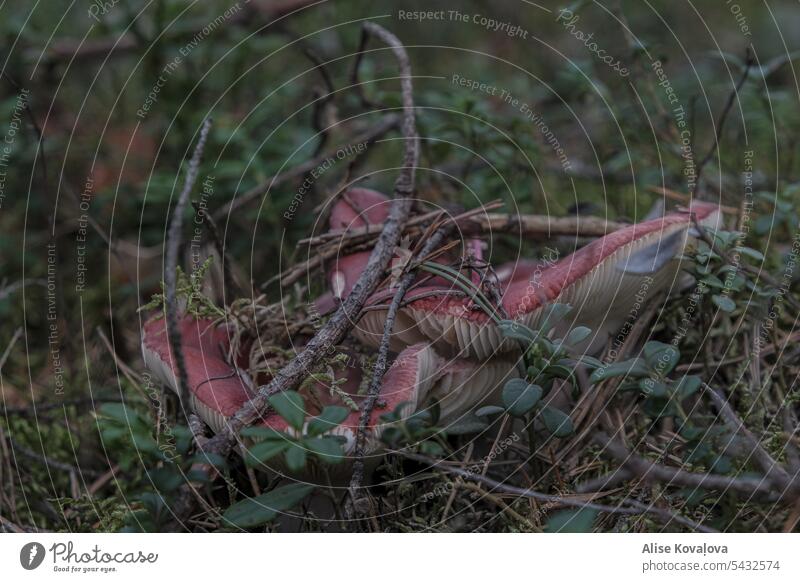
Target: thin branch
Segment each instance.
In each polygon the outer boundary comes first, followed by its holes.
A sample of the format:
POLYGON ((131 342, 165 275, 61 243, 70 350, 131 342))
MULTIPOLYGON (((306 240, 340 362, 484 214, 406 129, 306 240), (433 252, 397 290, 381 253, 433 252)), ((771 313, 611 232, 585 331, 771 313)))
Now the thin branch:
POLYGON ((733 104, 749 75, 750 69, 755 62, 754 56, 749 46, 746 55, 745 66, 741 77, 730 93, 716 125, 715 139, 706 155, 702 159, 697 168, 696 176, 695 189, 699 188, 701 181, 704 168, 718 150, 725 122, 732 108, 733 104))
POLYGON ((646 513, 658 517, 667 523, 674 521, 698 531, 713 534, 716 530, 669 511, 636 501, 628 499, 624 500, 630 507, 605 505, 561 496, 546 494, 501 483, 475 472, 445 465, 439 461, 418 454, 395 450, 391 452, 412 460, 419 462, 451 474, 458 475, 465 479, 481 483, 498 491, 522 497, 535 499, 556 506, 563 506, 594 510, 614 514, 620 514, 637 515, 646 513))
POLYGON ((340 342, 352 327, 365 303, 377 287, 394 253, 412 205, 411 196, 414 191, 415 171, 419 156, 419 143, 416 129, 411 77, 407 57, 398 38, 379 26, 366 22, 365 27, 388 43, 401 61, 403 103, 402 130, 405 148, 403 163, 394 186, 394 197, 382 232, 364 270, 349 295, 327 322, 308 343, 303 351, 276 374, 270 383, 260 387, 259 392, 231 417, 223 430, 208 442, 206 451, 225 455, 230 451, 241 429, 261 418, 268 407, 268 398, 275 393, 297 387, 322 359, 329 347, 340 342))
POLYGON ((664 465, 654 463, 629 451, 621 444, 612 440, 602 432, 597 432, 594 440, 603 447, 603 452, 620 462, 625 469, 648 482, 661 482, 667 484, 693 488, 716 489, 724 491, 734 491, 751 496, 757 494, 767 497, 775 497, 775 485, 769 480, 765 478, 756 478, 732 477, 707 473, 694 473, 664 465))
POLYGON ((178 252, 182 232, 183 216, 190 193, 193 188, 198 176, 200 163, 212 120, 206 119, 201 127, 199 139, 189 163, 183 189, 180 194, 169 227, 166 245, 165 272, 165 301, 166 321, 170 350, 176 364, 177 372, 178 392, 182 406, 187 406, 189 393, 187 373, 181 345, 181 339, 178 323, 176 289, 177 282, 178 252))
MULTIPOLYGON (((382 337, 367 394, 362 404, 355 449, 353 470, 348 490, 349 497, 345 507, 347 518, 352 520, 354 511, 359 507, 357 503, 364 477, 364 458, 367 435, 367 427, 380 391, 383 376, 387 367, 390 339, 396 317, 406 293, 414 281, 417 274, 414 270, 409 270, 401 278, 387 311, 382 337)), ((442 226, 427 240, 420 253, 420 260, 424 260, 428 255, 441 245, 450 228, 442 226)))
MULTIPOLYGON (((608 221, 600 217, 555 217, 543 215, 528 215, 492 213, 486 211, 500 204, 490 203, 478 209, 464 213, 455 218, 464 234, 481 234, 506 233, 530 236, 553 237, 558 236, 583 237, 601 237, 630 225, 628 223, 608 221)), ((298 244, 307 244, 311 246, 317 246, 335 241, 338 247, 349 241, 360 241, 382 231, 382 225, 374 224, 363 227, 331 231, 312 237, 300 240, 298 244)), ((415 217, 407 222, 406 234, 411 234, 411 229, 440 214, 440 209, 415 217)))
MULTIPOLYGON (((364 476, 364 454, 367 426, 380 390, 381 381, 387 366, 390 337, 397 312, 407 290, 413 282, 415 274, 408 271, 401 279, 396 292, 389 307, 384 325, 383 334, 367 395, 363 401, 356 444, 354 466, 349 488, 349 494, 346 510, 347 517, 351 518, 364 476)), ((380 26, 367 21, 363 28, 361 46, 359 52, 359 61, 370 36, 375 36, 391 48, 398 63, 401 77, 401 91, 404 114, 404 133, 414 143, 413 147, 407 147, 404 158, 403 171, 399 174, 395 183, 395 191, 399 193, 405 191, 407 196, 413 192, 414 184, 414 174, 419 155, 418 138, 416 131, 411 68, 408 55, 405 48, 396 36, 380 26)), ((447 230, 443 228, 436 231, 425 244, 421 256, 425 256, 441 245, 447 230)))

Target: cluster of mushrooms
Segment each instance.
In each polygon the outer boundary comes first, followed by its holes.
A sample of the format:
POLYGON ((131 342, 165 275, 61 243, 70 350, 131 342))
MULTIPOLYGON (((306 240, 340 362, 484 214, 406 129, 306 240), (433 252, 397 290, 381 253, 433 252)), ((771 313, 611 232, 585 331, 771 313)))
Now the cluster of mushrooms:
MULTIPOLYGON (((555 261, 520 260, 493 268, 501 306, 509 318, 537 330, 545 306, 554 303, 569 304, 573 310, 552 332, 561 338, 574 326, 586 326, 593 331, 578 348, 588 354, 597 353, 628 318, 635 302, 641 301, 641 289, 647 288, 646 301, 678 287, 683 276, 679 260, 686 247, 697 234, 696 225, 717 229, 720 217, 717 205, 696 201, 690 207, 623 228, 589 243, 569 256, 555 261)), ((503 382, 520 375, 519 346, 503 336, 496 322, 445 279, 422 272, 405 297, 390 336, 391 364, 383 377, 379 400, 368 422, 368 455, 380 453, 380 434, 386 423, 381 417, 388 411, 400 410, 402 418, 435 402, 440 406, 440 424, 445 427, 480 407, 497 403, 503 382)), ((212 321, 184 316, 179 324, 189 392, 188 408, 218 433, 232 415, 251 398, 258 386, 244 369, 229 360, 230 330, 212 321)), ((371 224, 380 224, 388 217, 389 198, 372 190, 354 188, 332 207, 328 226, 334 234, 371 224)), ((165 385, 178 392, 177 368, 172 357, 165 318, 156 315, 144 324, 141 344, 145 364, 165 385)), ((337 256, 327 268, 329 291, 316 300, 322 314, 332 311, 352 289, 368 261, 370 250, 337 256)), ((351 335, 369 349, 380 346, 389 303, 394 294, 390 279, 370 298, 351 335)), ((309 418, 327 404, 342 404, 339 394, 344 391, 356 404, 363 401, 362 369, 357 366, 338 371, 337 392, 322 382, 304 397, 309 418)), ((344 437, 346 455, 354 452, 361 413, 355 409, 332 433, 344 437)), ((260 424, 281 431, 293 431, 279 414, 268 412, 260 424)), ((453 258, 445 255, 436 260, 448 262, 453 258)))

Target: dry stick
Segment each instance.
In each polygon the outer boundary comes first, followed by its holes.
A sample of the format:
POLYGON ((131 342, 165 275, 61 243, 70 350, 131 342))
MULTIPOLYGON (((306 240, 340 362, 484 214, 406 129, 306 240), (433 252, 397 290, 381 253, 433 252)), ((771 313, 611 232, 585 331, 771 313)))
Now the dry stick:
POLYGON ((721 114, 716 127, 715 139, 706 155, 699 164, 696 172, 695 189, 699 188, 704 168, 717 151, 719 147, 724 125, 733 105, 734 101, 749 75, 749 71, 754 63, 754 56, 749 46, 747 49, 745 67, 742 76, 731 92, 721 114))
POLYGON ((402 129, 405 145, 403 164, 394 186, 394 197, 382 232, 370 256, 367 264, 351 292, 327 322, 308 343, 303 351, 278 372, 269 384, 261 386, 257 394, 237 411, 221 432, 211 439, 204 449, 209 452, 225 455, 229 452, 241 429, 261 418, 268 405, 268 397, 279 392, 292 389, 299 385, 319 362, 330 347, 340 342, 351 328, 365 303, 375 290, 390 262, 411 209, 411 196, 414 190, 414 176, 419 154, 419 146, 413 106, 411 77, 407 58, 400 42, 395 36, 379 26, 365 22, 365 28, 391 45, 401 63, 402 75, 403 110, 402 129))
MULTIPOLYGON (((526 215, 495 213, 487 213, 486 210, 497 207, 500 203, 492 202, 475 210, 466 212, 455 219, 466 233, 513 233, 529 235, 554 236, 601 237, 630 225, 626 223, 608 221, 598 217, 553 217, 542 215, 526 215)), ((307 244, 311 246, 319 246, 337 239, 352 240, 360 240, 380 232, 383 226, 374 224, 364 227, 330 231, 317 236, 300 240, 298 244, 307 244)), ((408 227, 417 226, 441 214, 440 209, 412 218, 408 223, 408 227)))
POLYGON ((178 249, 181 238, 183 215, 189 196, 198 176, 200 163, 211 123, 210 119, 206 119, 203 123, 200 133, 199 139, 189 163, 183 189, 180 194, 175 207, 168 232, 165 265, 165 303, 167 330, 171 354, 176 363, 177 371, 178 391, 182 407, 188 405, 188 398, 189 394, 186 367, 181 346, 181 339, 178 327, 177 302, 176 294, 178 259, 178 249))
POLYGON ((22 327, 18 327, 15 331, 5 349, 2 356, 0 356, 0 373, 2 373, 2 370, 10 355, 12 350, 16 343, 19 339, 22 334, 22 327))
POLYGON ((747 443, 752 450, 752 454, 755 460, 765 473, 767 478, 776 480, 784 487, 792 488, 792 479, 783 467, 777 463, 762 446, 759 441, 746 427, 724 396, 706 384, 705 388, 717 407, 726 424, 730 426, 735 434, 740 435, 747 443))
POLYGON ((768 497, 774 497, 774 484, 766 479, 742 478, 737 478, 707 473, 693 473, 680 469, 654 463, 629 451, 623 445, 611 440, 605 433, 599 432, 595 434, 594 440, 603 447, 603 452, 622 463, 622 467, 646 481, 653 482, 659 482, 686 487, 712 489, 731 490, 750 495, 761 494, 768 497))
MULTIPOLYGON (((387 366, 390 338, 396 316, 406 293, 416 277, 416 271, 409 270, 401 279, 387 311, 383 332, 373 373, 366 397, 363 402, 357 435, 353 471, 348 491, 349 498, 345 506, 345 514, 348 519, 352 519, 354 511, 358 506, 357 502, 359 497, 364 475, 364 457, 368 423, 378 397, 383 376, 387 366)), ((430 253, 442 244, 444 238, 449 231, 449 227, 440 227, 426 242, 420 254, 420 261, 425 260, 430 253)))
POLYGON ((698 531, 715 534, 715 530, 672 512, 633 500, 626 499, 625 502, 631 507, 605 505, 554 495, 547 494, 504 484, 474 472, 444 465, 439 461, 417 454, 396 450, 390 452, 438 469, 488 486, 495 490, 510 494, 533 499, 558 506, 565 506, 589 509, 615 514, 639 515, 647 512, 668 522, 674 521, 698 531))
MULTIPOLYGON (((414 273, 408 271, 401 279, 396 292, 388 309, 382 338, 367 395, 363 402, 356 442, 355 458, 345 510, 346 517, 352 520, 357 498, 364 476, 364 454, 367 426, 379 393, 381 382, 387 365, 389 346, 389 339, 397 312, 405 294, 414 279, 414 273)), ((362 32, 362 38, 353 75, 357 76, 360 60, 370 36, 376 36, 391 48, 398 62, 401 78, 401 93, 404 112, 410 112, 410 137, 416 144, 412 156, 404 161, 404 169, 411 167, 408 175, 401 174, 395 186, 396 191, 404 179, 403 186, 408 188, 409 195, 414 190, 414 172, 418 162, 418 138, 415 127, 413 93, 411 69, 407 52, 397 37, 383 28, 372 23, 365 23, 362 32)), ((428 240, 423 247, 422 256, 427 255, 442 243, 446 229, 438 229, 428 240)))
MULTIPOLYGON (((312 158, 297 166, 283 172, 276 174, 243 194, 227 203, 214 213, 214 218, 218 220, 224 218, 233 211, 264 194, 271 189, 285 182, 304 176, 328 158, 335 154, 335 150, 329 150, 317 156, 312 158)), ((397 127, 399 119, 397 115, 391 114, 385 116, 380 122, 357 135, 345 146, 339 146, 339 149, 361 143, 370 145, 390 131, 397 127)))

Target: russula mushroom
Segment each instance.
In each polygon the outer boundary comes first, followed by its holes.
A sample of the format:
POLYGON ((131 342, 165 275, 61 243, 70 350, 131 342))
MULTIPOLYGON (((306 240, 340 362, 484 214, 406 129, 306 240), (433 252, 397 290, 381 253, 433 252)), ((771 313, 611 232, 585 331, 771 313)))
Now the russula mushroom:
MULTIPOLYGON (((474 364, 446 362, 426 342, 406 348, 394 359, 383 378, 379 396, 380 406, 376 406, 368 423, 369 435, 367 453, 373 453, 380 448, 380 435, 385 426, 381 419, 382 414, 400 408, 402 419, 407 417, 432 398, 439 399, 448 415, 459 414, 481 400, 485 385, 509 366, 493 366, 478 370, 474 364), (466 388, 456 397, 448 396, 454 380, 466 388)), ((247 373, 228 363, 225 358, 229 345, 228 335, 224 326, 215 326, 211 321, 184 317, 179 324, 190 398, 189 409, 194 412, 216 432, 221 431, 226 422, 254 393, 254 385, 247 373)), ((152 318, 144 324, 141 346, 145 364, 158 379, 177 393, 176 367, 173 363, 164 318, 152 318)), ((345 405, 326 383, 318 382, 302 392, 309 418, 319 413, 322 407, 329 405, 345 405)), ((358 405, 364 397, 359 391, 362 381, 362 367, 348 365, 343 371, 337 371, 337 378, 346 380, 338 387, 358 405)), ((332 433, 345 438, 344 450, 348 455, 354 452, 361 411, 355 410, 332 433)), ((259 425, 291 434, 295 432, 279 415, 270 411, 259 425)))
MULTIPOLYGON (((573 308, 570 319, 557 326, 556 333, 566 332, 570 326, 581 325, 591 328, 594 333, 581 347, 591 353, 602 347, 610 334, 621 326, 633 307, 644 295, 645 301, 675 286, 680 268, 678 257, 693 234, 692 214, 703 226, 716 228, 719 218, 718 206, 697 201, 687 212, 677 212, 620 229, 594 241, 561 260, 539 264, 527 261, 519 265, 503 265, 499 267, 503 306, 512 318, 532 328, 537 328, 546 305, 555 302, 570 304, 573 308)), ((442 284, 429 282, 416 287, 406 295, 405 305, 398 314, 391 339, 391 349, 398 350, 412 342, 429 341, 443 354, 484 360, 517 349, 514 343, 504 339, 499 329, 485 312, 475 308, 471 299, 442 284)), ((356 337, 369 346, 376 347, 380 343, 390 291, 375 293, 368 303, 367 310, 355 330, 356 337)), ((365 261, 359 255, 339 257, 331 271, 344 298, 364 268, 365 261)), ((369 202, 373 208, 378 205, 375 193, 370 192, 369 202)), ((343 209, 337 216, 347 214, 343 209)))

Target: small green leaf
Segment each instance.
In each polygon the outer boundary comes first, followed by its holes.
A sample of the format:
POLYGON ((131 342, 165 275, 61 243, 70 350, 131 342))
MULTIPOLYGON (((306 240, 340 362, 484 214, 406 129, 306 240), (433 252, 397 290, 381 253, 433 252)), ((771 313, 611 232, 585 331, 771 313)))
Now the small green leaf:
POLYGON ((610 378, 627 376, 640 377, 648 376, 650 372, 647 368, 643 359, 639 358, 635 358, 627 361, 613 363, 596 369, 589 378, 592 383, 597 383, 610 378))
POLYGON ((765 258, 763 254, 756 250, 749 247, 741 247, 737 248, 738 252, 755 260, 759 262, 763 262, 765 258))
POLYGON ((573 374, 573 370, 568 367, 558 364, 547 366, 546 371, 547 375, 565 379, 571 378, 573 374))
POLYGON ((638 383, 639 388, 644 395, 650 397, 662 398, 667 396, 667 387, 665 383, 653 379, 649 377, 640 380, 639 385, 638 383))
POLYGON ((343 422, 349 415, 351 411, 345 407, 337 406, 325 406, 320 415, 312 419, 308 426, 308 434, 312 436, 317 436, 331 430, 343 422))
POLYGON ((489 405, 480 408, 475 412, 475 416, 479 417, 483 417, 504 412, 506 410, 502 407, 494 405, 489 405))
MULTIPOLYGON (((465 416, 448 425, 446 429, 447 435, 462 435, 480 433, 488 428, 488 423, 484 418, 480 417, 477 414, 465 416)), ((499 407, 495 407, 502 411, 504 410, 499 407)))
POLYGON ((541 321, 539 328, 540 334, 545 335, 573 309, 569 304, 554 303, 547 306, 543 309, 541 321))
POLYGON ((225 511, 224 516, 232 525, 244 528, 250 528, 270 522, 281 512, 289 509, 301 501, 314 489, 313 485, 293 483, 256 497, 243 500, 231 506, 225 511))
POLYGON ((732 312, 736 309, 736 305, 734 301, 727 296, 719 295, 712 295, 712 301, 717 307, 723 311, 728 313, 732 312))
POLYGON ((429 456, 438 457, 442 455, 444 451, 440 444, 435 441, 431 440, 426 440, 421 443, 420 448, 421 452, 429 456))
POLYGON ((676 366, 680 358, 680 353, 674 346, 656 341, 646 342, 644 349, 645 358, 648 366, 661 377, 668 375, 676 366))
POLYGON ((285 441, 288 437, 287 433, 263 426, 251 426, 243 428, 240 434, 245 437, 251 438, 256 441, 269 440, 274 440, 285 441))
POLYGON ((269 398, 269 403, 289 425, 298 430, 302 429, 305 418, 305 406, 302 398, 296 391, 285 391, 274 395, 269 398))
POLYGON ((575 431, 570 417, 559 409, 550 406, 546 406, 541 409, 540 414, 541 419, 548 431, 556 437, 563 438, 570 435, 575 431))
POLYGON ((679 381, 676 387, 676 396, 680 401, 694 394, 702 385, 702 381, 700 377, 696 376, 684 376, 679 381))
POLYGON ((516 378, 508 381, 504 386, 502 396, 503 402, 509 413, 514 416, 522 416, 531 410, 538 402, 541 398, 543 392, 540 386, 529 384, 524 380, 516 378))
POLYGON ((589 508, 584 507, 577 509, 563 510, 556 513, 548 520, 545 531, 549 533, 587 533, 592 531, 593 524, 597 514, 597 510, 589 508))
POLYGON ((256 444, 249 448, 248 454, 245 458, 245 462, 251 466, 263 463, 283 452, 291 446, 292 442, 286 438, 280 441, 274 440, 267 440, 256 444))
POLYGON ((287 466, 290 471, 295 472, 304 469, 306 464, 306 450, 303 443, 295 442, 288 449, 285 456, 287 466))
POLYGON ((306 439, 304 442, 311 451, 322 461, 331 464, 336 464, 342 461, 344 456, 343 448, 339 439, 335 437, 322 437, 318 438, 306 439))
POLYGON ((519 341, 520 341, 527 345, 536 341, 538 334, 523 324, 512 320, 503 320, 499 322, 498 327, 503 335, 505 337, 519 341))
POLYGON ((572 346, 581 342, 587 338, 592 334, 592 330, 590 328, 583 326, 577 326, 571 330, 567 336, 564 340, 564 343, 570 346, 572 346))

